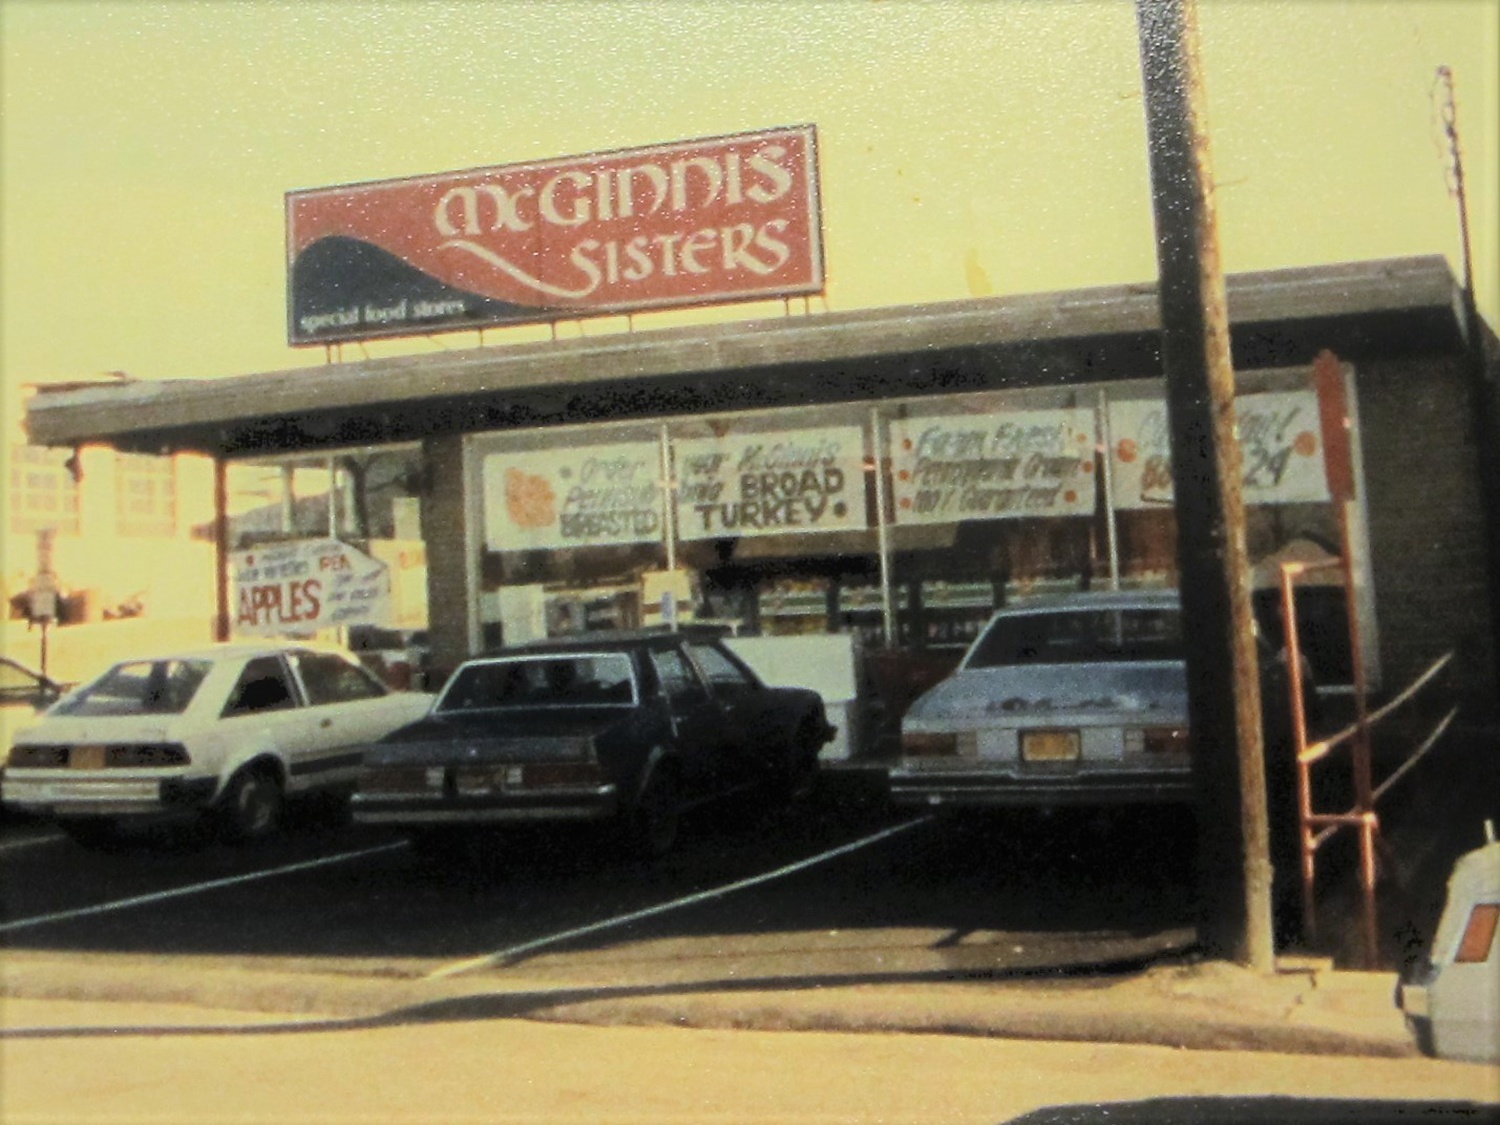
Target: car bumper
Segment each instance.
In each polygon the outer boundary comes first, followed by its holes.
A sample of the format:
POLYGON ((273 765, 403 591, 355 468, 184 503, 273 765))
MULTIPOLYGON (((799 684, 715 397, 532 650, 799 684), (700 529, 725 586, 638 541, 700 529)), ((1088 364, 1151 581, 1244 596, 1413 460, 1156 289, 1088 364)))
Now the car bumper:
POLYGON ((210 803, 218 789, 216 777, 82 777, 68 771, 29 771, 10 768, 0 780, 0 798, 7 807, 42 816, 161 816, 198 810, 210 803))
POLYGON ((414 794, 408 795, 356 792, 351 801, 353 817, 357 823, 394 825, 539 823, 602 820, 614 817, 619 811, 618 791, 614 785, 604 785, 593 789, 528 793, 510 793, 479 796, 414 794))
POLYGON ((888 771, 890 798, 895 805, 910 807, 1034 807, 1185 803, 1195 796, 1191 774, 1181 771, 1085 772, 1024 777, 979 770, 908 769, 897 766, 888 771))

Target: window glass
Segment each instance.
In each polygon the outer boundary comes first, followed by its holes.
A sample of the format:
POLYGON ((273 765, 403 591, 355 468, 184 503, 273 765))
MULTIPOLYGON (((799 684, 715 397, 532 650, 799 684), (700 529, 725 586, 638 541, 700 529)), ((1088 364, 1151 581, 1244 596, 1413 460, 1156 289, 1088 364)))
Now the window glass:
POLYGON ((51 528, 62 534, 75 535, 79 533, 79 481, 67 464, 76 455, 69 450, 19 444, 10 446, 10 526, 13 533, 28 534, 51 528))
POLYGON ((1174 609, 1140 609, 1132 610, 1079 610, 1008 615, 997 618, 981 637, 965 666, 978 668, 1025 664, 1078 663, 1185 659, 1179 612, 1174 609))
POLYGON ((281 661, 273 655, 251 659, 244 668, 223 712, 224 717, 260 713, 297 707, 296 698, 281 661))
POLYGON ((674 700, 691 696, 702 691, 701 684, 683 653, 676 649, 653 651, 651 655, 653 667, 667 697, 674 700))
POLYGON ((737 665, 721 650, 711 645, 699 643, 688 646, 694 659, 710 683, 716 688, 735 688, 742 689, 750 687, 752 682, 745 672, 737 665))
POLYGON ((336 654, 328 653, 300 652, 292 655, 310 704, 315 706, 381 697, 386 693, 386 689, 362 667, 336 654))
POLYGON ((177 516, 175 464, 173 458, 125 453, 116 453, 116 504, 118 533, 122 536, 151 536, 168 537, 176 533, 177 516))
POLYGON ((59 704, 56 713, 83 716, 104 716, 150 714, 176 714, 185 711, 210 669, 208 661, 162 660, 121 663, 59 704))
POLYGON ((464 666, 451 678, 436 706, 437 712, 446 712, 508 708, 590 706, 632 704, 636 698, 632 661, 626 653, 588 654, 510 658, 480 661, 464 666))

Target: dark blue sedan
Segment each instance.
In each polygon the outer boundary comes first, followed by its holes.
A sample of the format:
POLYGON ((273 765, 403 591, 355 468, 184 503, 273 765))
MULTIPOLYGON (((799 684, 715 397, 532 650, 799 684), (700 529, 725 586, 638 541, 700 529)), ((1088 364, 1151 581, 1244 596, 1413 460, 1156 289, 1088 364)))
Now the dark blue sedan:
POLYGON ((357 822, 409 826, 419 847, 472 827, 614 820, 636 853, 654 859, 673 848, 682 811, 707 801, 740 799, 792 801, 807 794, 815 783, 819 749, 834 736, 818 693, 798 688, 768 687, 711 633, 675 631, 601 633, 530 645, 468 660, 449 677, 428 716, 367 747, 353 810, 357 822))

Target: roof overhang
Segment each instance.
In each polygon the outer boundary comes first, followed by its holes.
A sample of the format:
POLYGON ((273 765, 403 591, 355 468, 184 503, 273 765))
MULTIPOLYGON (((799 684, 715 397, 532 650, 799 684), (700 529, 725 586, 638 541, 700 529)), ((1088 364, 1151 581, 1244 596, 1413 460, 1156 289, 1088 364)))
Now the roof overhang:
MULTIPOLYGON (((1148 376, 1160 372, 1160 316, 1155 283, 634 332, 361 361, 213 379, 116 382, 38 391, 26 407, 30 441, 53 446, 101 442, 141 452, 190 451, 233 457, 407 441, 432 435, 584 421, 920 395, 959 390, 1079 383, 1148 376)), ((1242 369, 1309 362, 1324 347, 1349 360, 1458 353, 1463 345, 1461 293, 1444 258, 1430 256, 1234 275, 1226 279, 1235 367, 1242 369)))

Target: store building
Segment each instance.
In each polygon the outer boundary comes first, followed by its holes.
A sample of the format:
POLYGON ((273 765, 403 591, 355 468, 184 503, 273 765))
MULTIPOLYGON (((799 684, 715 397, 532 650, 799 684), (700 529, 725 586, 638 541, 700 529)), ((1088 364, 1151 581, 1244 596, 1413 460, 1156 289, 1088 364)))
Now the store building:
MULTIPOLYGON (((441 669, 494 644, 572 630, 708 617, 749 636, 843 635, 879 657, 880 691, 898 698, 947 670, 995 605, 1038 592, 1094 586, 1174 584, 1176 553, 1154 284, 555 339, 200 381, 116 383, 34 395, 27 407, 32 442, 213 456, 222 486, 232 465, 345 466, 350 496, 328 534, 364 545, 391 539, 423 555, 433 663, 441 669)), ((1346 512, 1367 672, 1376 688, 1397 689, 1444 652, 1456 649, 1455 686, 1471 714, 1495 713, 1496 648, 1479 449, 1496 437, 1478 423, 1457 285, 1443 258, 1424 257, 1238 275, 1227 278, 1251 555, 1268 577, 1277 558, 1340 551, 1342 525, 1324 480, 1313 363, 1325 350, 1337 356, 1349 404, 1357 495, 1346 512)), ((1312 644, 1326 686, 1348 679, 1340 590, 1327 589, 1306 598, 1312 644)), ((220 631, 232 634, 240 617, 227 559, 242 546, 220 519, 220 631)))

